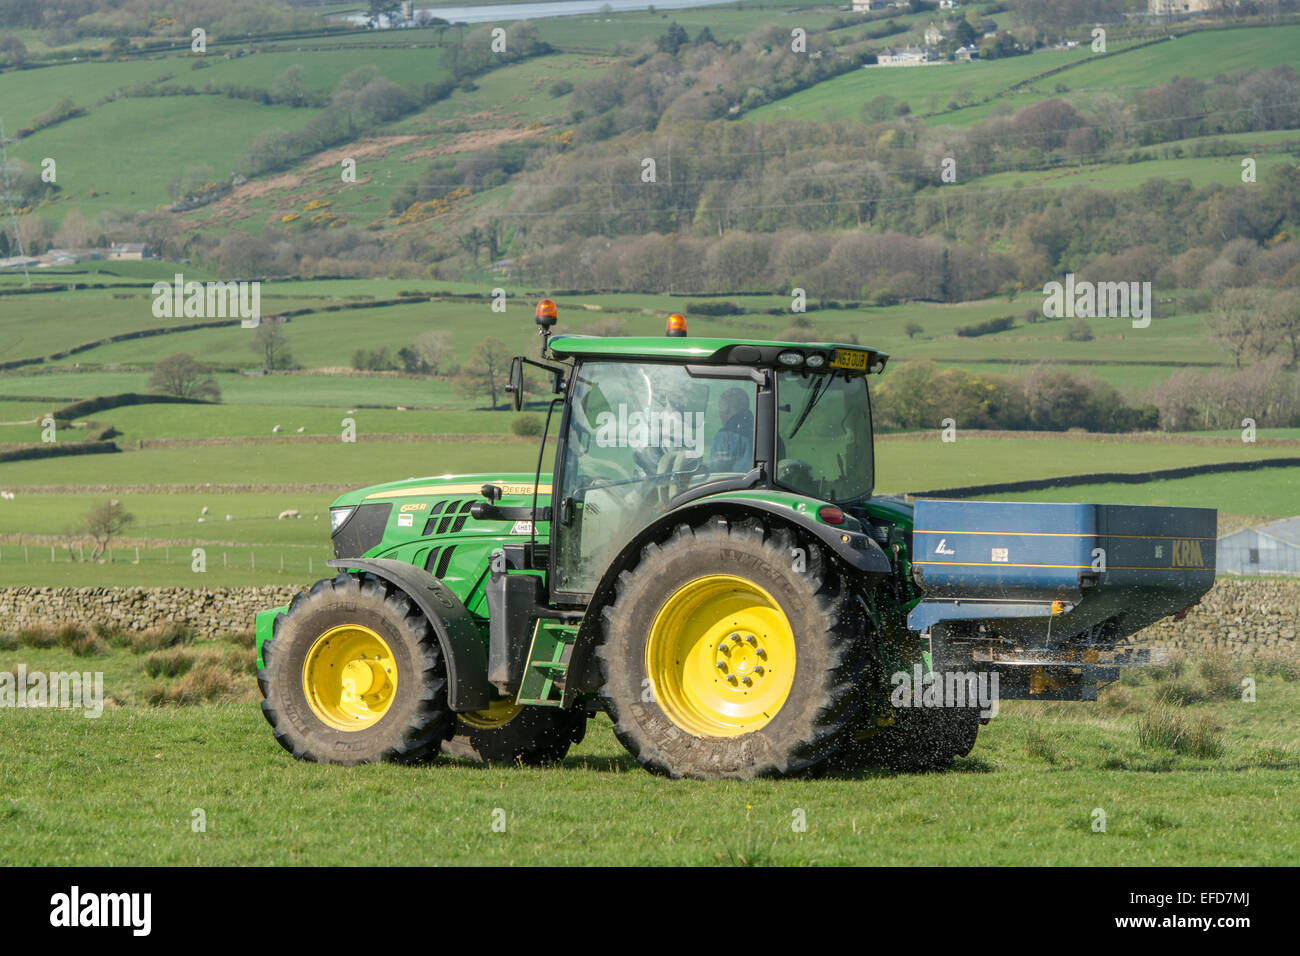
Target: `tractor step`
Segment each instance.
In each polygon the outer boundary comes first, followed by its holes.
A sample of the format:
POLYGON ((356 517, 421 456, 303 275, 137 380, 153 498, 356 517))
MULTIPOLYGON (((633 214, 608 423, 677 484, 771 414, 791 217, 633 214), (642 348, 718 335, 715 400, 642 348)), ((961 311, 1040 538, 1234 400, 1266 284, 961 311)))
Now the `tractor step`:
POLYGON ((562 707, 569 663, 578 631, 578 625, 542 618, 537 620, 516 704, 562 707))

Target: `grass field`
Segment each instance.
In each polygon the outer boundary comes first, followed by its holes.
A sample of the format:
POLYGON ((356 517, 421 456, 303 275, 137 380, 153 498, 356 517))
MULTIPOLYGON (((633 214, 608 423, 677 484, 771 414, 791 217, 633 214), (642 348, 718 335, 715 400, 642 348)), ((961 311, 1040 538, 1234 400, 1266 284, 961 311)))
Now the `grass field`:
MULTIPOLYGON (((821 339, 842 341, 854 337, 903 361, 927 358, 994 372, 1024 372, 1012 366, 1065 359, 1117 386, 1131 398, 1173 374, 1177 364, 1224 358, 1208 341, 1205 315, 1178 312, 1172 289, 1161 292, 1151 327, 1137 330, 1123 319, 1091 319, 1092 341, 1065 342, 1065 321, 1026 322, 1025 313, 1041 314, 1041 293, 953 304, 907 303, 889 307, 821 308, 815 299, 805 316, 821 339), (1019 324, 1004 332, 967 339, 955 335, 959 327, 1012 315, 1019 324), (905 331, 912 322, 922 329, 911 338, 905 331)), ((491 312, 488 301, 423 301, 297 316, 287 326, 284 335, 301 372, 263 378, 221 373, 217 379, 228 404, 470 408, 476 403, 457 393, 447 379, 394 378, 362 379, 309 374, 311 369, 348 367, 357 348, 387 347, 392 355, 433 329, 448 333, 455 361, 462 361, 487 335, 501 339, 512 353, 535 350, 530 312, 539 292, 510 288, 506 313, 491 312)), ((53 362, 0 375, 0 402, 7 396, 71 399, 127 391, 147 391, 148 366, 180 350, 231 371, 257 365, 251 332, 232 320, 228 325, 105 344, 53 362)), ((115 334, 183 323, 154 317, 148 288, 124 290, 82 290, 13 297, 0 314, 0 361, 36 357, 115 334), (82 314, 95 316, 94 322, 66 318, 82 314)), ((400 292, 453 293, 446 283, 411 280, 355 280, 333 283, 270 281, 262 289, 263 314, 366 302, 363 297, 396 298, 400 292)), ((689 297, 626 294, 559 298, 561 329, 580 332, 613 315, 631 334, 660 335, 667 312, 688 310, 689 297)), ((749 313, 727 317, 689 316, 691 335, 781 339, 797 317, 790 313, 767 315, 762 310, 790 307, 789 298, 772 295, 735 298, 749 313)), ((185 266, 157 262, 152 275, 171 281, 172 271, 189 271, 185 266)))
MULTIPOLYGON (((1238 155, 1162 159, 1130 164, 1100 163, 1073 168, 1026 172, 999 173, 973 179, 966 184, 995 188, 1061 188, 1080 186, 1114 189, 1134 188, 1154 178, 1185 181, 1197 188, 1215 184, 1234 185, 1240 182, 1242 157, 1238 155)), ((1295 160, 1283 153, 1270 153, 1256 157, 1257 176, 1264 177, 1274 170, 1293 165, 1295 160)), ((1300 142, 1300 136, 1289 130, 1290 142, 1300 142)))
POLYGON ((643 773, 619 745, 602 715, 560 766, 540 769, 478 766, 443 759, 424 766, 377 765, 346 768, 295 762, 276 745, 257 708, 247 648, 217 640, 156 656, 120 648, 98 657, 75 657, 60 648, 13 647, 0 653, 0 668, 103 672, 108 705, 97 720, 69 710, 0 709, 6 759, 0 762, 0 816, 6 823, 0 865, 347 865, 361 858, 400 864, 1018 865, 1295 865, 1300 805, 1287 797, 1300 783, 1300 730, 1290 717, 1300 702, 1300 683, 1260 674, 1257 703, 1210 699, 1175 709, 1177 720, 1207 724, 1218 755, 1197 756, 1139 740, 1138 728, 1165 688, 1203 683, 1191 665, 1181 677, 1148 673, 1104 692, 1100 703, 1009 702, 981 733, 974 751, 946 773, 839 772, 814 780, 735 782, 670 781, 643 773), (190 661, 189 675, 148 677, 149 658, 163 665, 169 657, 190 661), (215 702, 188 706, 149 704, 204 688, 215 702), (1091 829, 1097 807, 1107 815, 1105 833, 1091 829), (204 811, 205 832, 194 831, 195 809, 204 811))
POLYGON ((203 482, 248 484, 311 483, 328 482, 361 486, 400 478, 444 473, 449 467, 458 472, 532 471, 536 463, 537 439, 500 438, 466 438, 455 441, 372 442, 312 444, 280 444, 251 450, 237 446, 161 447, 134 452, 0 463, 0 482, 9 488, 48 484, 186 484, 203 482))
MULTIPOLYGON (((536 464, 537 439, 469 433, 456 440, 303 443, 289 439, 266 444, 162 445, 118 454, 0 463, 0 488, 15 490, 16 499, 0 502, 0 565, 6 585, 145 585, 206 586, 262 583, 271 579, 309 584, 329 554, 326 508, 338 493, 331 490, 178 492, 168 485, 311 485, 321 483, 357 487, 407 477, 446 473, 532 471, 536 464), (77 527, 87 510, 112 495, 137 519, 117 545, 112 564, 73 562, 65 549, 64 533, 77 527), (205 577, 197 579, 190 569, 189 549, 197 545, 210 551, 205 577), (98 485, 156 487, 156 492, 90 490, 98 485), (304 520, 282 521, 275 516, 287 509, 301 510, 304 520), (61 493, 25 491, 32 486, 71 486, 61 493)), ((1137 472, 1213 462, 1293 456, 1295 444, 1265 431, 1253 445, 1229 435, 1199 443, 1118 440, 1081 436, 1006 438, 960 437, 956 443, 942 443, 937 434, 883 435, 876 448, 877 492, 892 493, 1111 470, 1137 472)), ((1215 507, 1227 515, 1284 516, 1295 513, 1295 469, 1270 469, 1140 484, 1093 485, 981 498, 1215 507)), ((239 434, 248 423, 233 411, 266 417, 258 428, 287 409, 159 406, 178 413, 171 426, 150 420, 149 406, 121 410, 139 413, 141 429, 239 434)), ((364 435, 369 413, 397 426, 408 420, 463 420, 467 432, 476 413, 357 412, 359 431, 364 435)), ((329 414, 317 409, 297 409, 302 421, 329 414)), ((550 469, 553 446, 548 447, 543 469, 550 469)))
POLYGON ((1300 470, 1289 468, 1244 473, 1205 475, 1173 480, 1155 481, 1139 485, 1125 484, 1095 484, 1043 491, 980 495, 990 500, 1055 501, 1073 501, 1108 504, 1147 504, 1152 505, 1215 508, 1227 513, 1243 510, 1271 517, 1290 517, 1300 509, 1300 470))
POLYGON ((1058 95, 1082 105, 1097 94, 1108 93, 1127 98, 1136 90, 1164 83, 1189 71, 1189 63, 1212 63, 1214 73, 1246 68, 1266 69, 1281 64, 1296 65, 1296 39, 1300 34, 1300 25, 1203 32, 1147 46, 1108 44, 1114 55, 1096 58, 1086 43, 1073 50, 1052 50, 1013 58, 917 68, 872 67, 840 76, 766 105, 745 115, 747 121, 768 121, 791 117, 806 119, 856 119, 862 105, 876 96, 888 95, 909 103, 914 113, 942 113, 927 120, 934 125, 969 125, 1006 106, 1015 110, 1058 95), (1011 85, 1068 64, 1076 65, 1027 87, 1010 90, 1011 85), (1066 93, 1057 92, 1057 83, 1066 85, 1066 93), (955 101, 961 108, 949 110, 948 103, 955 101))

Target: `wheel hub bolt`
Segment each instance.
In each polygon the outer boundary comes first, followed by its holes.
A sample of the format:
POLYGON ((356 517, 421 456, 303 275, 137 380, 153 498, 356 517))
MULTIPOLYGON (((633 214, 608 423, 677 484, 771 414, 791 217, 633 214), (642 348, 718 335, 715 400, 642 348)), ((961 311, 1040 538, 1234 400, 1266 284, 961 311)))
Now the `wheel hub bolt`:
POLYGON ((742 684, 748 687, 753 685, 753 680, 748 675, 740 680, 742 684))
POLYGON ((727 666, 725 662, 719 661, 715 664, 717 668, 725 673, 727 670, 727 666))
POLYGON ((727 681, 730 685, 735 686, 739 683, 737 679, 734 675, 730 675, 727 677, 727 681))

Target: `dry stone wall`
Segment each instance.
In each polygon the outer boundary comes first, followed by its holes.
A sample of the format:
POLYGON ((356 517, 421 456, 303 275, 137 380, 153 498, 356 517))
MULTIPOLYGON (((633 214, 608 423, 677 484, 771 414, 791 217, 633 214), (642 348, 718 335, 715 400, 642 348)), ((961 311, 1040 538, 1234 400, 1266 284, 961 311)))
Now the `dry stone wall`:
MULTIPOLYGON (((0 632, 35 626, 112 624, 127 630, 141 630, 175 621, 191 625, 203 636, 251 630, 256 611, 288 603, 299 588, 290 586, 273 587, 192 589, 180 588, 0 588, 0 632)), ((1141 646, 1195 652, 1297 649, 1297 633, 1300 628, 1300 579, 1221 578, 1203 600, 1180 623, 1167 618, 1133 636, 1130 641, 1141 646)))

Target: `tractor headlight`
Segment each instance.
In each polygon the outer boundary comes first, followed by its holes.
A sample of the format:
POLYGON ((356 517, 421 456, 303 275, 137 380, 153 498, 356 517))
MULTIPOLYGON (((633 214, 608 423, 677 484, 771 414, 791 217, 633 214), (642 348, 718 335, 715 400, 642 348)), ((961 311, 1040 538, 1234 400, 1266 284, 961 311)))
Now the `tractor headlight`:
POLYGON ((781 364, 790 367, 801 365, 804 361, 804 357, 801 353, 792 351, 786 351, 778 354, 777 359, 781 364))
POLYGON ((330 514, 331 536, 337 533, 342 526, 355 511, 355 505, 350 507, 330 508, 330 514))

